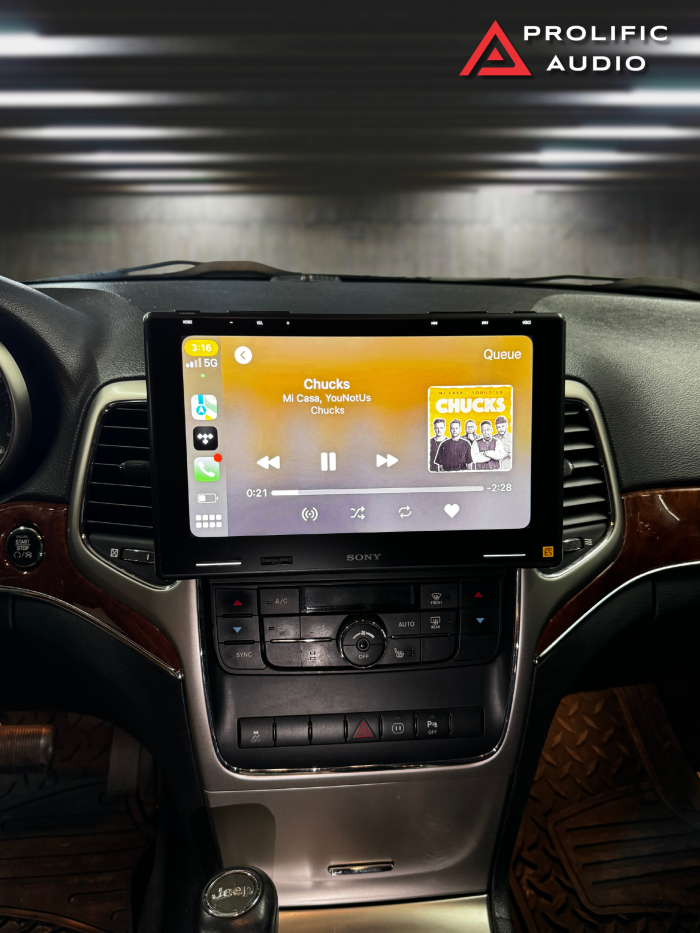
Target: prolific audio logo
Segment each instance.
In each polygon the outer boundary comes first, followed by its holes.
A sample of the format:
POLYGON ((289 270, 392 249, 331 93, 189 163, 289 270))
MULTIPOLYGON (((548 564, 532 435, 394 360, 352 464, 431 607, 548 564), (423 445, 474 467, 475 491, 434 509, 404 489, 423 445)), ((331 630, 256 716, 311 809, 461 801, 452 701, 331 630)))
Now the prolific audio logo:
POLYGON ((530 76, 531 73, 497 21, 494 22, 481 41, 460 74, 462 76, 469 76, 474 68, 485 53, 489 46, 493 44, 493 48, 487 58, 487 62, 503 62, 504 64, 497 66, 483 65, 477 73, 477 76, 508 76, 513 77, 530 76), (507 64, 501 49, 505 52, 512 64, 507 64))
POLYGON ((319 515, 318 510, 314 507, 310 508, 303 508, 301 514, 304 521, 316 521, 319 515))

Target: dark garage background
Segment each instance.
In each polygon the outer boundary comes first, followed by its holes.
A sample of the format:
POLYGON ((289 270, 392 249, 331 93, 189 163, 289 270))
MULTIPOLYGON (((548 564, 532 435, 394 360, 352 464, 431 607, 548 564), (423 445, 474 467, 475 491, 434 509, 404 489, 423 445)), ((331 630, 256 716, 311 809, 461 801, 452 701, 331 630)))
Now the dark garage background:
POLYGON ((586 4, 585 16, 566 5, 534 4, 523 20, 522 5, 502 4, 484 9, 468 3, 202 3, 183 9, 150 4, 69 3, 3 3, 0 13, 0 274, 24 280, 168 260, 254 260, 288 270, 397 276, 480 277, 572 273, 611 276, 657 275, 700 280, 700 121, 700 24, 696 13, 676 3, 641 13, 630 5, 586 4), (669 42, 554 44, 523 40, 523 24, 593 25, 604 35, 612 25, 667 25, 669 42), (529 78, 460 78, 461 70, 496 17, 534 74, 529 78), (552 56, 606 54, 643 54, 648 64, 643 72, 559 74, 544 72, 552 56))

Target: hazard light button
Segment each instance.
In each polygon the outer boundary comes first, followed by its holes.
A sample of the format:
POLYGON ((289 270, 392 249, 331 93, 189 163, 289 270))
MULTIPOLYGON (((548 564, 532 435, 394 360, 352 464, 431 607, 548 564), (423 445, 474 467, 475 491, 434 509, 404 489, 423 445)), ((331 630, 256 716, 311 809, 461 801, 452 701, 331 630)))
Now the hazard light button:
POLYGON ((257 615, 257 591, 253 589, 225 588, 217 588, 216 593, 216 601, 217 615, 257 615))
POLYGON ((500 580, 494 577, 490 578, 476 578, 463 581, 462 586, 462 606, 478 608, 483 607, 497 607, 500 599, 500 580))
POLYGON ((375 713, 361 714, 346 714, 347 726, 347 742, 351 743, 379 741, 380 737, 379 722, 379 714, 375 713))

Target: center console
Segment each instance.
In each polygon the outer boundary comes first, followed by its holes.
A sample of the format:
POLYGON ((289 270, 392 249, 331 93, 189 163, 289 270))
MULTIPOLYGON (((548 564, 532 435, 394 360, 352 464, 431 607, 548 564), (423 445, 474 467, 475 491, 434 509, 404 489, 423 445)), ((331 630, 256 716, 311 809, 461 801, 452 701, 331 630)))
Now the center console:
POLYGON ((290 576, 269 587, 251 579, 218 581, 209 585, 203 636, 206 642, 214 731, 220 754, 230 766, 245 770, 333 768, 464 760, 485 754, 496 747, 504 726, 513 658, 517 574, 483 570, 461 576, 398 574, 383 579, 357 573, 351 580, 325 576, 309 580, 290 576))
POLYGON ((200 632, 210 720, 217 755, 229 769, 250 775, 393 768, 473 762, 497 750, 506 726, 516 664, 519 567, 554 567, 561 559, 561 460, 563 425, 563 321, 559 316, 441 315, 375 317, 203 315, 188 311, 147 315, 146 340, 156 524, 156 567, 162 578, 200 578, 200 632))

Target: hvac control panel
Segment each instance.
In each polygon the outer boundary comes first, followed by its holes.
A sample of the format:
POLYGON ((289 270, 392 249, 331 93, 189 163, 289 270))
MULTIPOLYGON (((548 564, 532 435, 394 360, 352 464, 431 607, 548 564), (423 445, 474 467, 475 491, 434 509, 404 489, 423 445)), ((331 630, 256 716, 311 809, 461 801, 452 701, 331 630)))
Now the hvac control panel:
POLYGON ((414 582, 397 581, 369 584, 260 588, 220 585, 213 588, 215 638, 220 664, 229 671, 360 669, 391 666, 485 662, 494 655, 498 645, 501 620, 501 578, 481 576, 414 582))
POLYGON ((491 753, 498 745, 506 724, 514 666, 517 588, 517 571, 464 568, 463 572, 419 575, 400 571, 387 578, 358 573, 312 578, 302 575, 281 575, 275 586, 252 579, 210 581, 203 593, 203 632, 214 736, 220 756, 232 767, 254 771, 301 770, 468 760, 491 753))

